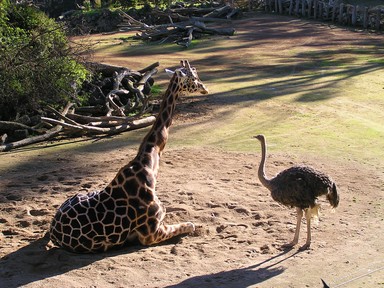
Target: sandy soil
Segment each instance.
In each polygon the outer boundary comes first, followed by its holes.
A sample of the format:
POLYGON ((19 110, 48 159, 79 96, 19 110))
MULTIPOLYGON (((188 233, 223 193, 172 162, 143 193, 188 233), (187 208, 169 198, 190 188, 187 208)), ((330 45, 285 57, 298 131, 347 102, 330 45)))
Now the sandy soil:
MULTIPOLYGON (((312 226, 313 240, 311 249, 301 252, 296 248, 285 250, 280 246, 292 239, 296 220, 294 210, 279 205, 271 199, 268 191, 259 184, 256 175, 260 153, 238 153, 211 149, 173 148, 167 147, 162 159, 157 189, 159 197, 167 208, 166 222, 192 221, 199 227, 194 234, 178 238, 164 244, 150 247, 136 245, 105 253, 88 255, 74 254, 52 247, 44 236, 57 207, 68 197, 78 192, 87 192, 103 188, 114 176, 117 170, 134 156, 137 148, 125 147, 121 144, 126 136, 120 135, 74 151, 52 152, 51 147, 26 162, 28 151, 3 154, 0 159, 8 162, 21 161, 17 167, 0 173, 0 287, 244 287, 322 287, 321 277, 332 287, 384 287, 384 246, 383 242, 384 216, 383 201, 384 193, 384 176, 383 171, 359 165, 353 158, 339 163, 315 156, 300 161, 326 171, 337 182, 341 195, 340 205, 334 214, 323 198, 320 224, 312 226), (119 145, 113 146, 114 141, 118 141, 119 145)), ((268 156, 267 169, 270 176, 295 163, 296 156, 285 154, 272 154, 268 156)), ((185 119, 179 114, 175 122, 196 121, 208 115, 194 115, 193 119, 185 119)), ((303 221, 299 244, 305 243, 305 221, 303 221)))

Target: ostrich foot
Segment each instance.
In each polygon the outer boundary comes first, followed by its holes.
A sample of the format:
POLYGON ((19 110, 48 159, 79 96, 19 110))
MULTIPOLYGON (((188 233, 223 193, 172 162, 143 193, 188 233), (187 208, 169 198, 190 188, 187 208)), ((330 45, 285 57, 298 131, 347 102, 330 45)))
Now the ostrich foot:
POLYGON ((280 247, 285 248, 293 248, 298 242, 294 240, 289 243, 284 244, 280 247))
POLYGON ((304 251, 310 248, 310 244, 312 243, 307 243, 305 244, 299 248, 299 251, 304 251))

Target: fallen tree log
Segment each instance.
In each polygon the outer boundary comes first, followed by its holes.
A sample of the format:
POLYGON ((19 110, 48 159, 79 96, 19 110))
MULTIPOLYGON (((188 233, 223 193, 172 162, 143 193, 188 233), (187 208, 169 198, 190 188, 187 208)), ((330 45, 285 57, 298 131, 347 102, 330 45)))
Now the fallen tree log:
POLYGON ((138 119, 138 116, 133 116, 129 117, 125 116, 126 117, 112 116, 102 116, 98 117, 88 116, 71 113, 72 114, 67 114, 66 117, 75 121, 78 123, 83 124, 88 124, 94 122, 111 122, 113 121, 119 124, 122 124, 130 122, 138 119))
POLYGON ((62 129, 62 125, 57 125, 57 126, 49 130, 44 134, 27 138, 23 139, 19 141, 9 143, 1 145, 0 146, 0 152, 4 152, 9 151, 12 149, 18 148, 29 145, 49 140, 59 135, 62 129))
POLYGON ((30 132, 41 133, 40 131, 29 126, 18 122, 8 121, 0 121, 0 131, 11 131, 23 129, 27 130, 30 132))
MULTIPOLYGON (((2 126, 4 132, 0 139, 0 152, 1 152, 48 140, 58 136, 69 137, 87 135, 110 135, 145 127, 153 124, 156 118, 155 116, 142 117, 144 113, 147 109, 151 87, 154 83, 152 76, 156 73, 160 62, 156 62, 138 71, 134 71, 125 67, 110 65, 101 63, 88 63, 95 71, 102 71, 106 77, 99 78, 93 83, 87 83, 87 87, 101 97, 98 105, 72 108, 74 104, 69 104, 60 112, 51 107, 46 107, 43 116, 38 118, 42 121, 36 126, 32 127, 21 123, 13 122, 0 121, 0 129, 2 126), (12 139, 6 132, 10 129, 17 129, 13 131, 25 131, 25 134, 18 138, 14 137, 13 142, 9 143, 5 142, 12 139), (28 131, 41 134, 37 136, 28 137, 28 131), (125 112, 135 113, 136 115, 127 117, 125 112), (80 115, 83 113, 87 115, 80 115)), ((101 73, 97 72, 97 76, 101 73)), ((86 91, 83 93, 90 93, 86 91)))
POLYGON ((185 22, 181 22, 164 25, 156 26, 152 26, 148 29, 144 30, 141 30, 141 34, 138 33, 132 38, 145 41, 174 42, 177 44, 182 45, 188 47, 194 37, 194 33, 199 34, 220 35, 231 36, 235 33, 235 28, 210 28, 206 26, 204 22, 194 20, 190 19, 189 21, 185 22))
POLYGON ((135 112, 137 108, 140 115, 146 110, 148 103, 148 97, 154 82, 152 76, 158 72, 156 68, 160 62, 156 62, 138 71, 134 71, 125 67, 112 65, 101 63, 87 63, 89 67, 95 71, 97 75, 101 75, 101 79, 98 77, 86 85, 83 93, 92 96, 90 104, 95 104, 96 107, 81 107, 76 109, 76 113, 89 113, 96 116, 103 114, 107 116, 125 116, 125 114, 135 112))
MULTIPOLYGON (((28 138, 18 141, 9 143, 2 145, 0 145, 0 152, 10 151, 12 149, 18 148, 29 145, 45 141, 53 138, 60 134, 63 128, 62 126, 62 122, 58 121, 57 125, 44 133, 44 134, 28 138)), ((73 106, 73 103, 68 103, 61 114, 62 115, 66 115, 71 107, 73 106)))
POLYGON ((228 5, 223 6, 206 8, 191 7, 177 8, 163 10, 157 9, 153 9, 150 13, 154 16, 161 17, 167 17, 172 18, 173 22, 178 21, 184 21, 190 18, 203 18, 207 21, 216 22, 221 22, 224 20, 228 20, 237 14, 241 14, 241 10, 237 8, 234 8, 228 5))
POLYGON ((146 127, 153 124, 156 118, 155 116, 149 116, 141 119, 134 120, 130 123, 128 123, 107 128, 98 127, 79 124, 75 125, 76 124, 70 124, 65 122, 61 122, 57 120, 45 117, 42 117, 42 121, 53 124, 61 125, 65 128, 72 130, 79 130, 83 132, 87 132, 91 134, 105 134, 110 135, 141 128, 146 127))

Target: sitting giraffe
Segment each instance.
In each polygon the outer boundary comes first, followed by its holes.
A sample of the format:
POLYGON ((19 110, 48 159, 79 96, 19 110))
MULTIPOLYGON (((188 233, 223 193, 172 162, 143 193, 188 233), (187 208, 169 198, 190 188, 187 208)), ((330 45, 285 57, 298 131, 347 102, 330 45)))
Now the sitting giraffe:
POLYGON ((161 242, 181 234, 192 233, 195 229, 194 224, 190 222, 168 225, 164 224, 165 209, 156 195, 155 189, 160 157, 168 138, 168 131, 171 124, 177 98, 184 92, 208 94, 208 90, 198 77, 196 69, 190 66, 189 61, 181 61, 181 67, 174 72, 163 98, 159 113, 151 129, 145 137, 139 148, 136 157, 125 166, 121 168, 115 177, 104 190, 86 194, 78 194, 68 199, 61 205, 53 219, 50 229, 50 238, 54 244, 74 252, 92 252, 105 251, 113 247, 118 247, 137 238, 142 245, 149 245, 161 242))

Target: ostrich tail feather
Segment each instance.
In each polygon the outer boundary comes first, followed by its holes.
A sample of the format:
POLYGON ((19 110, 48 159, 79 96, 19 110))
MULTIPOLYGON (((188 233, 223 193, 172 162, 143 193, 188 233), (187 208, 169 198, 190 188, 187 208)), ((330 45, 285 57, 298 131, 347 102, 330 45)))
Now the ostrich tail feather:
POLYGON ((319 204, 316 204, 316 205, 310 208, 308 209, 310 209, 309 214, 310 212, 311 217, 313 220, 314 224, 318 225, 319 224, 320 208, 321 208, 319 204))

